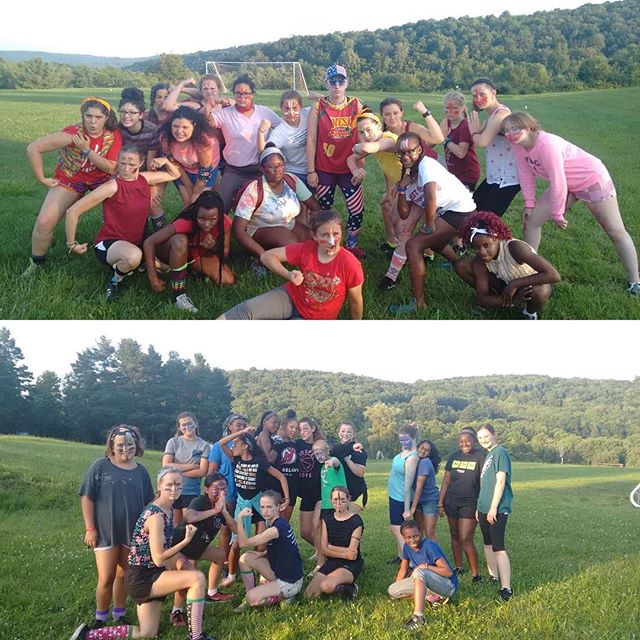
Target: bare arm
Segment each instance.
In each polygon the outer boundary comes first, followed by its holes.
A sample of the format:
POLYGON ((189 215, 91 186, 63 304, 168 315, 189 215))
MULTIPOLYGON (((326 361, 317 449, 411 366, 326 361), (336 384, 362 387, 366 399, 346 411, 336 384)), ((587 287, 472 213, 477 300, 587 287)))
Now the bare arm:
POLYGON ((469 126, 473 140, 476 146, 482 148, 487 148, 498 134, 501 128, 502 122, 510 113, 507 109, 502 109, 499 113, 495 114, 491 119, 485 122, 484 129, 480 122, 478 113, 472 110, 469 116, 469 126))
POLYGON ((413 501, 410 510, 410 515, 414 514, 420 501, 422 493, 427 477, 428 476, 418 475, 416 481, 416 486, 413 501))
POLYGON ((439 512, 445 508, 443 506, 446 494, 448 490, 451 480, 451 475, 449 471, 445 470, 443 479, 439 495, 438 506, 439 512))
POLYGON ((157 567, 161 567, 187 545, 191 540, 197 529, 192 525, 187 525, 185 531, 185 538, 175 545, 165 550, 164 545, 165 539, 163 518, 161 514, 157 513, 149 517, 146 522, 145 526, 149 535, 149 543, 152 560, 157 567))
POLYGON ((158 277, 156 269, 152 266, 156 264, 156 247, 161 245, 168 241, 176 232, 172 222, 148 237, 143 244, 143 249, 145 264, 151 266, 146 270, 151 288, 157 293, 163 291, 165 287, 165 283, 158 277))
POLYGON ((307 180, 310 186, 314 188, 318 187, 318 178, 315 167, 315 162, 317 139, 318 115, 315 108, 311 108, 308 116, 307 127, 307 136, 306 147, 308 174, 307 180))
POLYGON ((272 466, 267 467, 267 473, 278 480, 280 484, 282 489, 283 501, 289 503, 289 492, 288 483, 286 477, 279 471, 272 466))
POLYGON ((58 184, 57 180, 45 177, 43 167, 42 154, 61 149, 72 143, 72 138, 71 134, 61 132, 57 132, 34 141, 28 145, 26 151, 29 162, 34 175, 39 182, 45 186, 52 187, 58 184))
POLYGON ((264 252, 260 257, 261 262, 272 272, 282 277, 284 280, 292 282, 298 286, 303 283, 303 275, 300 271, 296 270, 289 271, 283 264, 286 260, 286 247, 279 247, 264 252))
POLYGON ((277 528, 272 526, 268 527, 265 531, 250 537, 247 536, 244 529, 243 520, 246 517, 250 517, 253 512, 251 508, 245 508, 239 512, 237 523, 237 534, 240 547, 256 547, 261 545, 265 545, 271 540, 278 538, 279 534, 277 528))
POLYGON ((95 523, 95 508, 94 501, 87 496, 81 496, 81 506, 85 529, 84 541, 87 546, 91 548, 95 548, 98 539, 98 535, 95 523))
POLYGON ((361 320, 363 317, 363 308, 362 285, 350 288, 348 291, 348 296, 351 319, 354 320, 361 320))
POLYGON ((405 462, 405 468, 404 489, 403 493, 404 497, 404 503, 405 513, 410 511, 411 496, 411 492, 418 465, 418 455, 412 455, 405 462))

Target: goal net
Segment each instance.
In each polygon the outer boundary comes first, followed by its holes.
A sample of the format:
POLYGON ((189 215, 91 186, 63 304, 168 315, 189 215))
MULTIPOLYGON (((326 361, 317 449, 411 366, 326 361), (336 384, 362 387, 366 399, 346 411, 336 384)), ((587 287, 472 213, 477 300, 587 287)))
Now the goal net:
POLYGON ((294 89, 302 95, 308 96, 309 92, 302 68, 299 62, 254 62, 246 61, 230 62, 206 61, 205 66, 205 73, 213 75, 220 79, 224 93, 230 91, 234 78, 247 73, 254 81, 258 89, 269 90, 279 90, 294 89))

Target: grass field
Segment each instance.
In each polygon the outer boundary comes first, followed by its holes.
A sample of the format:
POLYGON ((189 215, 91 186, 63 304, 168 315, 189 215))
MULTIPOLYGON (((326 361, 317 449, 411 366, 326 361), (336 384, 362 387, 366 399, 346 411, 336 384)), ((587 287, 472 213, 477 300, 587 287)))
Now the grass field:
MULTIPOLYGON (((636 602, 640 588, 638 529, 639 510, 632 509, 627 496, 638 480, 638 470, 516 463, 514 467, 514 511, 507 528, 507 542, 513 570, 514 599, 507 605, 496 602, 496 587, 471 585, 469 576, 462 577, 460 592, 449 606, 428 614, 428 626, 415 637, 433 637, 439 640, 478 639, 629 640, 640 637, 640 613, 636 602)), ((90 620, 94 609, 95 568, 92 554, 82 544, 83 527, 77 490, 88 465, 103 453, 101 447, 26 437, 0 436, 0 556, 4 562, 0 578, 0 598, 3 614, 0 618, 0 638, 7 640, 66 640, 80 620, 90 620)), ((297 639, 410 638, 400 625, 412 613, 409 601, 390 602, 385 592, 396 571, 384 562, 395 554, 393 539, 387 527, 386 490, 389 462, 370 462, 367 474, 371 500, 364 514, 365 530, 362 544, 366 567, 360 581, 361 593, 354 603, 331 599, 233 615, 231 603, 206 606, 204 628, 221 640, 242 637, 287 640, 297 639)), ((184 633, 169 626, 167 601, 159 636, 171 640, 184 639, 184 633)), ((160 452, 147 451, 142 461, 153 476, 159 468, 160 452)), ((450 550, 447 525, 441 521, 436 532, 447 554, 450 550)), ((309 545, 301 544, 303 558, 312 554, 309 545)))
MULTIPOLYGON (((117 104, 120 92, 111 88, 37 91, 0 91, 0 146, 0 193, 3 240, 0 256, 0 317, 7 319, 158 319, 186 317, 172 307, 169 293, 153 294, 143 273, 133 276, 120 300, 108 306, 103 297, 109 271, 95 259, 91 250, 85 256, 67 255, 63 225, 58 226, 48 266, 37 278, 26 281, 20 277, 29 257, 31 229, 47 190, 33 179, 25 154, 25 146, 32 140, 78 120, 80 97, 98 94, 117 104)), ((631 118, 640 99, 640 87, 613 90, 502 97, 515 110, 527 107, 548 131, 559 134, 603 159, 615 181, 625 224, 637 243, 640 239, 639 131, 631 118)), ((563 278, 542 315, 549 319, 640 319, 640 302, 625 295, 625 273, 610 242, 586 208, 577 204, 568 216, 570 227, 562 232, 549 222, 545 227, 540 252, 558 268, 563 278)), ((366 210, 361 246, 371 255, 365 264, 364 314, 367 319, 389 319, 387 305, 411 299, 408 268, 401 274, 398 288, 382 295, 376 285, 386 271, 389 262, 377 249, 383 237, 378 201, 385 184, 375 161, 369 159, 365 184, 366 210)), ((518 309, 489 311, 477 308, 472 291, 438 260, 427 277, 427 308, 416 316, 421 319, 477 319, 520 318, 518 309)), ((212 318, 241 301, 280 284, 278 276, 256 279, 244 254, 235 250, 231 265, 238 279, 234 288, 216 289, 201 280, 190 279, 187 290, 200 311, 196 318, 212 318)), ((431 108, 438 120, 442 115, 441 95, 401 94, 409 117, 422 120, 408 108, 418 96, 431 108)), ((102 218, 97 209, 82 217, 77 235, 80 241, 92 241, 102 218)), ((518 195, 505 217, 518 238, 521 234, 522 198, 518 195)), ((167 189, 166 209, 170 218, 176 215, 180 207, 175 189, 167 189)), ((259 92, 257 101, 277 109, 278 92, 259 92)), ((384 94, 365 93, 360 97, 375 109, 384 94)), ((56 154, 48 154, 45 166, 51 176, 56 154)), ((336 196, 337 208, 345 213, 341 197, 336 196)))

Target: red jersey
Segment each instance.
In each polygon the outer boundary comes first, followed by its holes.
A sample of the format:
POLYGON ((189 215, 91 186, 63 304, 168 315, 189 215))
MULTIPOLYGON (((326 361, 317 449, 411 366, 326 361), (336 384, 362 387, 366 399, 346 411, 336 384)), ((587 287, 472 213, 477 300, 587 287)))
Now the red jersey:
POLYGON ((103 202, 103 224, 96 237, 95 244, 103 240, 123 240, 139 246, 142 242, 147 218, 149 213, 151 198, 149 185, 143 175, 139 175, 136 181, 127 181, 119 178, 115 178, 118 187, 115 194, 103 202))
MULTIPOLYGON (((178 218, 172 223, 176 232, 187 235, 189 244, 189 259, 191 259, 213 255, 213 247, 209 248, 204 243, 205 236, 209 236, 215 241, 218 237, 218 229, 217 225, 208 233, 201 230, 195 221, 182 218, 178 218)), ((224 215, 224 229, 225 233, 231 228, 232 222, 230 216, 224 215)))
POLYGON ((362 104, 358 98, 347 98, 343 106, 338 108, 333 105, 323 98, 319 100, 317 106, 318 122, 315 165, 315 169, 326 173, 341 174, 350 173, 346 160, 352 153, 353 146, 357 143, 357 124, 356 117, 362 108, 362 104))
POLYGON ((287 262, 301 271, 304 277, 303 282, 299 287, 290 282, 284 285, 298 312, 303 318, 316 320, 325 319, 329 320, 336 319, 346 298, 348 290, 362 284, 364 280, 364 276, 361 264, 353 254, 342 248, 330 263, 321 263, 317 258, 318 245, 314 240, 285 246, 287 262))
MULTIPOLYGON (((113 176, 95 167, 81 151, 71 143, 59 151, 58 162, 55 171, 55 178, 63 182, 80 182, 88 185, 99 184, 104 182, 113 176)), ((90 148, 101 156, 112 161, 117 161, 118 155, 122 145, 122 136, 120 130, 105 130, 101 136, 89 139, 90 148)), ((83 129, 81 123, 64 127, 63 132, 74 135, 83 129)))
MULTIPOLYGON (((468 121, 464 118, 456 128, 450 130, 449 137, 453 143, 458 144, 465 142, 469 144, 469 148, 465 157, 461 159, 454 154, 445 146, 445 157, 448 170, 462 182, 466 184, 475 184, 479 180, 481 173, 481 168, 469 128, 468 121)), ((451 124, 448 119, 447 124, 450 128, 451 124)))

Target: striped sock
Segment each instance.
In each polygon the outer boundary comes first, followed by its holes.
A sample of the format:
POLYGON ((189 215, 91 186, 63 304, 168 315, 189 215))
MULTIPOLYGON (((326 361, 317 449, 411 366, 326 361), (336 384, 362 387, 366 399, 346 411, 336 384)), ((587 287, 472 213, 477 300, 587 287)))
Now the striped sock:
POLYGON ((202 621, 204 610, 205 601, 203 597, 202 599, 194 600, 187 599, 187 614, 189 629, 189 635, 191 640, 196 640, 202 636, 202 621))
POLYGON ((108 618, 109 611, 107 610, 101 611, 96 609, 95 614, 95 619, 104 622, 106 622, 108 618))
POLYGON ((250 590, 250 589, 254 588, 255 584, 255 578, 254 573, 251 569, 250 571, 240 571, 241 578, 246 591, 250 590))
POLYGON ((398 276, 400 272, 407 260, 407 256, 399 253, 396 248, 393 254, 391 260, 386 276, 391 280, 396 281, 398 276))
POLYGON ((169 279, 172 292, 174 300, 180 295, 186 292, 186 287, 187 269, 182 269, 178 271, 174 270, 171 271, 169 279))
POLYGON ((127 610, 123 607, 113 607, 111 612, 113 620, 115 621, 120 619, 124 617, 127 610))

